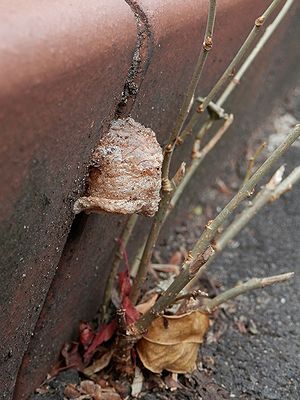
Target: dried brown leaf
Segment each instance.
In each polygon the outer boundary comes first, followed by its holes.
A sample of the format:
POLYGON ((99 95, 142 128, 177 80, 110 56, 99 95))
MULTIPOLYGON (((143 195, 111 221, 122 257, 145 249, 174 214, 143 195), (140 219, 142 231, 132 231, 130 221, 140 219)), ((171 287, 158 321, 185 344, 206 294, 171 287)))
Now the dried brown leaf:
POLYGON ((281 182, 283 178, 283 175, 285 170, 285 166, 283 164, 275 173, 267 184, 266 183, 266 188, 270 190, 274 190, 281 182))
POLYGON ((224 181, 219 178, 216 179, 216 184, 220 192, 228 196, 232 196, 232 192, 230 188, 226 185, 224 181))
POLYGON ((171 257, 169 261, 169 264, 176 265, 181 265, 182 262, 184 257, 183 256, 182 252, 180 251, 176 251, 171 257))
POLYGON ((90 380, 85 380, 80 383, 80 389, 79 389, 82 394, 86 394, 92 396, 94 400, 102 400, 102 391, 101 386, 97 384, 90 380))
POLYGON ((134 378, 131 387, 131 394, 133 397, 137 397, 140 393, 142 390, 144 379, 144 377, 139 367, 137 366, 136 365, 134 378))
POLYGON ((178 275, 180 271, 180 267, 178 265, 172 264, 152 264, 149 266, 153 269, 152 270, 164 273, 171 273, 177 276, 178 275))
POLYGON ((112 357, 112 351, 107 351, 107 352, 103 354, 100 358, 94 361, 93 364, 83 370, 83 373, 87 376, 89 377, 102 370, 109 365, 110 361, 112 357))
POLYGON ((196 359, 199 346, 203 341, 204 336, 209 326, 209 320, 208 315, 197 311, 191 313, 178 316, 165 316, 155 319, 150 326, 147 333, 137 344, 137 352, 144 366, 153 372, 159 373, 164 369, 172 372, 181 373, 191 372, 195 367, 196 359))
POLYGON ((103 389, 102 390, 102 395, 101 400, 121 400, 121 399, 120 395, 112 388, 111 387, 103 389))
POLYGON ((159 294, 155 293, 151 295, 151 296, 146 302, 139 304, 135 307, 138 312, 142 314, 145 314, 155 303, 158 297, 158 295, 159 294))
POLYGON ((38 388, 34 391, 36 392, 34 393, 43 394, 49 393, 49 386, 43 386, 38 388))
POLYGON ((179 388, 182 388, 183 386, 179 381, 178 383, 177 377, 178 379, 177 373, 174 373, 167 375, 164 380, 167 387, 171 391, 175 391, 179 388))
POLYGON ((164 370, 180 373, 192 372, 196 366, 196 361, 199 344, 197 343, 185 343, 169 346, 156 344, 143 339, 138 342, 137 349, 140 358, 144 366, 151 371, 156 373, 160 373, 164 370))
POLYGON ((76 385, 70 383, 66 385, 64 391, 64 396, 68 398, 69 399, 78 399, 76 398, 80 397, 81 393, 76 387, 76 385))

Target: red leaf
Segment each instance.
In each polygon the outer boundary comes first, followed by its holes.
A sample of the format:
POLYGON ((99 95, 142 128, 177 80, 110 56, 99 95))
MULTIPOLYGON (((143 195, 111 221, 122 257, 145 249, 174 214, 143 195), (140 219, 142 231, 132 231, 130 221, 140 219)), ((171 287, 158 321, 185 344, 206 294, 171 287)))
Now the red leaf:
POLYGON ((84 360, 85 362, 89 362, 97 349, 97 347, 101 345, 103 342, 107 341, 111 338, 114 333, 116 329, 116 322, 114 319, 113 321, 106 325, 101 326, 99 330, 100 331, 95 334, 93 341, 84 354, 84 360))
POLYGON ((140 315, 139 313, 135 307, 132 303, 128 296, 125 296, 122 301, 122 307, 123 307, 125 311, 125 315, 127 324, 131 324, 137 321, 140 315))
POLYGON ((63 349, 62 347, 61 353, 65 360, 66 366, 70 368, 75 368, 80 371, 84 368, 83 362, 81 356, 78 351, 79 343, 73 342, 69 343, 64 344, 63 349))
POLYGON ((130 324, 136 322, 136 321, 139 317, 139 312, 138 312, 129 298, 129 295, 131 290, 131 286, 129 274, 128 269, 126 269, 126 270, 119 273, 119 283, 120 291, 121 303, 122 307, 125 311, 126 320, 127 324, 130 324))
POLYGON ((128 269, 126 269, 126 270, 119 273, 119 281, 120 295, 121 299, 124 299, 125 296, 129 296, 131 290, 131 286, 128 269))
POLYGON ((85 350, 89 347, 93 340, 95 335, 91 326, 89 323, 82 321, 80 321, 79 328, 80 338, 80 342, 83 346, 85 350))

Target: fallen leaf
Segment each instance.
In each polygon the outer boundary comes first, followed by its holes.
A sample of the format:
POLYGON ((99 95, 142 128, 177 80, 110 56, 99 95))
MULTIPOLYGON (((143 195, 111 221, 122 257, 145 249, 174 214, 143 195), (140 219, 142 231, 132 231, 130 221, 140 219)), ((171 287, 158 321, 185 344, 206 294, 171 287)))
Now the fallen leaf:
POLYGON ((181 265, 181 264, 183 260, 183 255, 181 251, 175 251, 173 255, 171 257, 169 261, 169 264, 176 265, 181 265))
POLYGON ((129 296, 131 289, 131 285, 130 281, 129 272, 127 268, 126 270, 119 273, 119 284, 120 296, 122 300, 125 296, 129 296))
POLYGON ((112 388, 104 388, 106 389, 102 389, 102 395, 101 400, 121 400, 121 398, 119 394, 112 388))
POLYGON ((249 321, 248 330, 251 334, 256 335, 259 333, 259 332, 255 323, 251 318, 249 321))
POLYGON ((137 397, 140 393, 142 390, 144 379, 144 377, 139 367, 137 366, 136 365, 134 378, 131 387, 131 394, 133 397, 137 397))
POLYGON ((121 305, 122 307, 125 311, 125 316, 127 324, 132 324, 137 321, 139 317, 139 313, 131 301, 129 297, 131 289, 131 285, 130 281, 129 272, 127 268, 126 270, 119 273, 119 285, 121 301, 121 305))
POLYGON ((137 352, 144 366, 152 372, 159 373, 165 370, 177 373, 183 373, 190 372, 195 369, 198 350, 199 346, 203 341, 204 336, 209 326, 209 320, 208 315, 197 311, 182 315, 165 316, 157 318, 151 324, 147 332, 137 344, 137 352))
POLYGON ((131 301, 128 296, 125 296, 122 301, 122 306, 125 311, 125 315, 126 321, 128 325, 135 323, 138 319, 140 315, 139 313, 131 301))
POLYGON ((111 351, 107 351, 107 352, 103 354, 100 358, 94 361, 92 365, 84 369, 83 372, 85 375, 89 377, 102 370, 109 365, 110 361, 112 357, 113 352, 111 351))
POLYGON ((35 393, 40 394, 44 394, 49 393, 49 386, 44 386, 37 388, 35 391, 35 393))
POLYGON ((94 334, 93 330, 90 324, 84 321, 80 321, 79 327, 79 331, 80 343, 83 345, 84 349, 87 349, 93 340, 95 335, 94 334))
POLYGON ((81 395, 80 391, 76 388, 76 385, 72 384, 67 384, 65 387, 64 392, 64 396, 65 396, 69 399, 76 399, 81 395))
POLYGON ((171 273, 177 276, 178 275, 180 271, 180 267, 178 265, 172 264, 150 264, 150 267, 155 271, 161 272, 164 273, 171 273))
POLYGON ((178 377, 177 373, 173 373, 168 375, 167 375, 164 380, 165 380, 165 383, 168 389, 170 389, 170 391, 175 391, 179 388, 181 388, 183 387, 177 379, 178 377))
POLYGON ((82 394, 86 394, 92 396, 93 400, 102 400, 102 391, 101 386, 100 386, 92 381, 88 380, 85 380, 80 383, 80 389, 79 389, 82 394))
POLYGON ((97 349, 97 347, 101 345, 104 342, 109 340, 113 335, 116 329, 116 322, 114 319, 113 321, 106 325, 102 325, 99 330, 100 331, 95 334, 93 341, 84 354, 84 359, 85 363, 88 363, 91 359, 97 349))
POLYGON ((135 307, 137 311, 141 314, 145 314, 155 303, 158 297, 158 293, 155 293, 151 295, 151 296, 146 302, 139 304, 135 307))
POLYGON ((247 333, 247 329, 246 326, 247 321, 246 317, 242 316, 241 315, 236 323, 238 329, 240 333, 245 334, 247 333))
POLYGON ((61 353, 65 360, 66 366, 75 368, 80 371, 84 368, 83 361, 78 351, 79 343, 75 342, 70 342, 72 343, 68 343, 64 344, 63 349, 62 347, 61 353))
POLYGON ((223 193, 228 196, 232 196, 232 192, 230 188, 226 185, 224 181, 219 178, 217 178, 216 181, 217 186, 221 193, 223 193))

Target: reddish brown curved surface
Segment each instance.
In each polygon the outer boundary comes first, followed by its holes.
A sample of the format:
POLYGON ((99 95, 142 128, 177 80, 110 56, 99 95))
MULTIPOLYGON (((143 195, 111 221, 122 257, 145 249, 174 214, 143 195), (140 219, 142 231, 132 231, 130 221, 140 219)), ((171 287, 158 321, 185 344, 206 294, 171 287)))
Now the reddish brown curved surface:
MULTIPOLYGON (((176 115, 204 33, 207 2, 195 0, 140 0, 129 7, 124 0, 77 2, 53 1, 47 5, 36 0, 21 3, 7 0, 2 14, 0 50, 1 188, 1 303, 0 325, 1 361, 0 388, 4 398, 24 399, 41 381, 56 358, 61 345, 75 334, 78 320, 92 318, 99 306, 113 246, 124 219, 116 216, 79 216, 73 222, 72 203, 83 191, 90 155, 99 137, 107 128, 117 109, 124 116, 130 114, 138 121, 156 131, 162 144, 176 115), (117 108, 137 43, 140 48, 141 63, 136 70, 133 80, 139 88, 138 94, 130 94, 127 105, 117 108), (140 25, 137 31, 134 11, 139 17, 140 25)), ((225 156, 230 148, 235 159, 247 135, 258 126, 272 105, 270 100, 274 94, 279 95, 290 85, 299 61, 296 56, 297 42, 296 6, 289 14, 289 21, 279 29, 265 53, 250 71, 243 87, 234 94, 229 106, 235 113, 238 120, 226 141, 221 142, 213 158, 208 159, 210 167, 205 164, 198 176, 203 185, 211 179, 210 170, 220 171, 228 161, 225 156), (287 62, 283 62, 285 54, 291 55, 287 62), (243 115, 245 104, 248 108, 247 116, 243 115), (223 156, 224 164, 215 162, 223 156), (260 108, 255 107, 259 100, 260 108)), ((265 8, 265 1, 227 0, 219 3, 214 48, 206 67, 200 93, 204 95, 247 35, 255 18, 265 8)))

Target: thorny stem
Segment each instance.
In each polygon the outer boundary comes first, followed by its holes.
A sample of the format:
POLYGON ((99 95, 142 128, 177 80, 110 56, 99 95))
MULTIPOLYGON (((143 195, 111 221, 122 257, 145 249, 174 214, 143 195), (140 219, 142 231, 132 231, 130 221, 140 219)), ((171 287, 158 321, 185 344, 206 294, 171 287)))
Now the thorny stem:
POLYGON ((261 288, 275 284, 284 282, 290 279, 294 276, 294 272, 291 272, 283 274, 262 278, 253 278, 243 283, 238 285, 235 287, 225 291, 212 299, 206 300, 203 306, 199 308, 199 311, 210 313, 217 307, 225 302, 238 296, 249 291, 261 288))
POLYGON ((300 124, 297 124, 283 142, 268 158, 261 166, 243 186, 239 191, 218 215, 214 220, 208 223, 199 239, 196 243, 188 258, 183 265, 180 274, 175 278, 173 282, 157 301, 151 309, 147 312, 133 325, 128 327, 128 333, 135 335, 144 331, 154 319, 162 313, 169 305, 173 303, 183 288, 190 282, 200 269, 208 260, 213 254, 213 250, 210 244, 214 238, 218 229, 233 212, 241 202, 247 198, 252 192, 255 186, 270 170, 277 161, 288 149, 292 144, 300 135, 300 124))
MULTIPOLYGON (((209 103, 215 96, 221 88, 230 77, 233 70, 240 61, 247 51, 260 30, 260 27, 266 20, 282 0, 274 0, 269 7, 263 14, 262 16, 256 19, 255 24, 253 28, 244 43, 219 80, 212 89, 204 101, 192 115, 189 121, 181 135, 185 135, 193 130, 198 121, 199 117, 202 113, 207 107, 209 103)), ((287 5, 291 0, 287 2, 270 27, 270 29, 267 28, 263 36, 230 83, 228 85, 221 96, 216 103, 217 105, 222 106, 236 86, 255 58, 283 18, 291 4, 287 5)))
POLYGON ((172 188, 169 179, 169 175, 170 163, 178 136, 187 118, 191 102, 194 96, 195 91, 202 73, 207 56, 209 51, 212 47, 212 38, 216 12, 216 0, 210 0, 208 16, 204 40, 197 62, 196 66, 177 119, 173 130, 170 135, 168 143, 164 151, 164 156, 162 168, 162 183, 161 200, 159 205, 159 209, 155 216, 147 241, 136 277, 132 289, 130 296, 133 303, 136 303, 137 299, 138 299, 141 287, 145 280, 147 273, 147 269, 152 257, 153 250, 158 238, 171 198, 172 188))
POLYGON ((106 284, 104 293, 103 302, 101 309, 100 317, 99 318, 100 322, 106 322, 108 309, 110 303, 111 295, 114 283, 115 278, 117 274, 123 255, 125 249, 138 218, 138 214, 132 214, 128 219, 124 227, 121 235, 117 244, 117 248, 114 254, 114 258, 112 264, 110 273, 106 284))
POLYGON ((278 182, 274 184, 274 178, 278 173, 282 167, 275 173, 267 185, 264 186, 249 205, 247 205, 244 209, 234 220, 218 238, 214 247, 215 252, 205 265, 204 264, 195 277, 194 280, 199 279, 202 275, 212 263, 217 256, 221 253, 228 244, 248 223, 260 210, 263 207, 268 203, 276 200, 283 194, 292 188, 292 187, 300 178, 300 166, 294 169, 282 182, 278 182))

